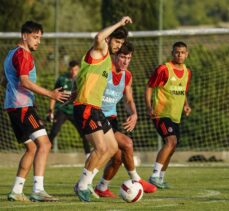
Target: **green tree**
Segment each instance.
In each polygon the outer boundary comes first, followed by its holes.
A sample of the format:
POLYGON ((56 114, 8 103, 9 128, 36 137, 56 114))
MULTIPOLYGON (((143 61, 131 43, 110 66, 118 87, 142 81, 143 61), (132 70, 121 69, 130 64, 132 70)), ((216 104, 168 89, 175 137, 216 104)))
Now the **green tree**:
MULTIPOLYGON (((140 0, 136 1, 128 0, 121 0, 117 1, 111 0, 102 0, 102 16, 103 26, 109 25, 121 18, 123 15, 127 15, 133 18, 134 24, 127 27, 131 30, 157 30, 158 28, 159 6, 160 0, 153 1, 149 0, 140 0)), ((164 29, 176 27, 177 23, 175 15, 173 11, 173 1, 164 1, 163 8, 164 12, 163 16, 164 22, 163 27, 164 29)))

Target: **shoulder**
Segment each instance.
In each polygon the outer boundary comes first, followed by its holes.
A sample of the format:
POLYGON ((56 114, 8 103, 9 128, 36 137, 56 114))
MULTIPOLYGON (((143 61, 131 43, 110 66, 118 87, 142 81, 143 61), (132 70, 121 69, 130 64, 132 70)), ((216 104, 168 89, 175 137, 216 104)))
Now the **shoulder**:
POLYGON ((31 52, 28 51, 20 47, 15 51, 15 52, 14 56, 17 57, 29 60, 33 59, 32 58, 32 56, 31 52))
POLYGON ((164 73, 168 71, 168 69, 166 65, 164 64, 162 64, 158 66, 155 70, 155 72, 160 73, 164 73))

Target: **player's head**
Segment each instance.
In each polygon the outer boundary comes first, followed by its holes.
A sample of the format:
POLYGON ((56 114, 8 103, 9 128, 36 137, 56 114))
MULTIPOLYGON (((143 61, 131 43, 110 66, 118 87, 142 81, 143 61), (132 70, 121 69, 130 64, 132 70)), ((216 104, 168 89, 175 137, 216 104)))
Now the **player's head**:
POLYGON ((179 42, 175 42, 173 45, 172 50, 173 62, 174 62, 178 64, 183 64, 188 55, 188 49, 186 43, 185 43, 181 41, 177 41, 179 42))
POLYGON ((123 27, 121 27, 117 28, 113 33, 112 32, 108 38, 109 52, 112 54, 116 53, 121 47, 124 42, 126 41, 128 34, 128 33, 127 29, 123 27))
POLYGON ((78 74, 80 67, 80 63, 76 60, 71 60, 69 63, 69 70, 72 78, 73 78, 78 74))
POLYGON ((132 58, 132 55, 134 51, 134 47, 132 43, 128 41, 126 41, 121 47, 115 55, 115 60, 114 58, 115 65, 117 70, 122 71, 128 70, 127 69, 132 58))
POLYGON ((21 31, 23 43, 24 44, 30 49, 28 50, 35 51, 37 49, 40 42, 41 37, 43 33, 43 28, 41 24, 32 21, 28 21, 24 23, 21 28, 21 31))

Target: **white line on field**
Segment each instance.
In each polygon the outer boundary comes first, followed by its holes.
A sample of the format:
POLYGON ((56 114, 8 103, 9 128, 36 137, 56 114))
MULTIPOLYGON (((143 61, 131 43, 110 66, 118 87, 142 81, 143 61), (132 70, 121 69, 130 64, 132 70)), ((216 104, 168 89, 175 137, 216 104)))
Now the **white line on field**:
POLYGON ((213 190, 205 190, 197 194, 197 197, 202 198, 203 198, 214 196, 222 194, 221 193, 221 192, 213 190))

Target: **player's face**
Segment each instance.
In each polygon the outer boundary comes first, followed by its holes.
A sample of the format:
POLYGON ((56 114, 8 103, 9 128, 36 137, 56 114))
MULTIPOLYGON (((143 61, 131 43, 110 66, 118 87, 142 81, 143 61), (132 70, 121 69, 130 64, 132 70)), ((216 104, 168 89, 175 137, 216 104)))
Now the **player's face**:
POLYGON ((118 54, 116 57, 116 64, 115 64, 117 69, 121 71, 123 71, 127 70, 132 57, 132 53, 126 55, 124 54, 118 54))
POLYGON ((178 64, 183 64, 188 55, 188 53, 187 48, 183 47, 177 47, 175 48, 174 48, 173 52, 172 50, 173 61, 178 64))
POLYGON ((29 34, 24 34, 23 37, 24 41, 27 45, 30 51, 36 51, 40 42, 42 34, 40 30, 39 32, 33 32, 29 34))
POLYGON ((72 78, 76 77, 77 73, 78 74, 80 67, 77 65, 75 66, 70 69, 70 73, 72 78))
POLYGON ((121 47, 125 40, 123 39, 112 38, 109 42, 109 50, 111 54, 115 54, 121 47))

